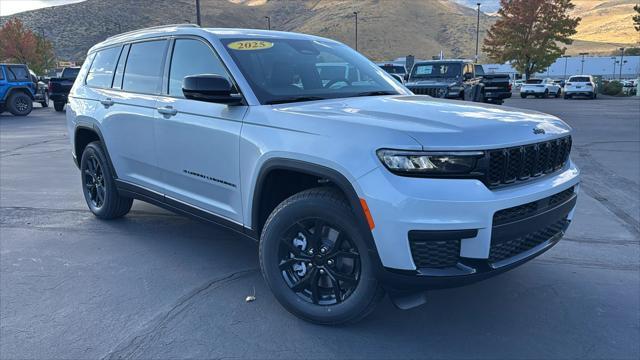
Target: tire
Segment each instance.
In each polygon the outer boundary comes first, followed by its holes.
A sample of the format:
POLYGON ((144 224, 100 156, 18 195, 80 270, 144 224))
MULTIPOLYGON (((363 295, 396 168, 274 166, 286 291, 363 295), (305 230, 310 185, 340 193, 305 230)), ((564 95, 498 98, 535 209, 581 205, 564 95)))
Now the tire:
POLYGON ((383 297, 384 291, 375 277, 373 263, 368 254, 364 238, 351 208, 340 193, 329 187, 306 190, 290 197, 281 203, 271 214, 267 220, 260 239, 259 251, 260 267, 265 280, 276 298, 284 308, 293 314, 309 322, 326 325, 333 325, 356 322, 369 314, 383 297), (332 229, 340 234, 331 241, 332 229), (314 236, 317 232, 323 235, 320 241, 314 236), (294 290, 295 285, 305 286, 298 291, 294 290), (302 261, 292 260, 292 256, 302 261))
POLYGON ((555 98, 559 98, 561 95, 561 91, 559 88, 555 95, 555 98))
POLYGON ((11 94, 7 100, 7 108, 12 115, 17 116, 25 116, 29 114, 32 110, 33 106, 33 99, 23 92, 19 91, 11 94))
POLYGON ((597 93, 593 92, 595 93, 592 93, 592 99, 596 99, 597 97, 597 93))
POLYGON ((64 111, 65 102, 54 102, 54 105, 55 111, 60 112, 64 111))
POLYGON ((80 165, 82 187, 84 196, 88 206, 92 213, 97 217, 101 219, 113 219, 121 217, 128 213, 133 203, 133 199, 119 195, 105 154, 102 147, 101 143, 96 141, 88 144, 82 154, 80 165))
POLYGON ((49 105, 49 97, 47 92, 44 93, 44 98, 42 102, 40 102, 41 106, 44 108, 48 107, 49 105))
POLYGON ((542 97, 542 98, 546 98, 545 99, 549 97, 549 91, 550 90, 546 89, 543 94, 542 97))
POLYGON ((565 100, 570 99, 569 95, 565 94, 564 97, 565 100))
POLYGON ((528 95, 522 93, 520 94, 521 98, 525 99, 527 96, 528 95))

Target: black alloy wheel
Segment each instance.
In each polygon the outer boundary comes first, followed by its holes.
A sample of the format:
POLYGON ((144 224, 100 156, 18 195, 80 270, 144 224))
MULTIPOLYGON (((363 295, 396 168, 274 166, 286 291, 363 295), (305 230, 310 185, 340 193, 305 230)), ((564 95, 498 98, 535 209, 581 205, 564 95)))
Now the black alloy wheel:
POLYGON ((86 197, 96 209, 100 209, 104 205, 106 192, 104 176, 102 168, 99 161, 94 154, 90 155, 86 164, 86 168, 83 171, 83 179, 85 195, 86 197))
POLYGON ((332 305, 340 303, 347 299, 356 288, 360 279, 360 256, 352 241, 344 231, 320 218, 310 218, 294 223, 282 236, 279 251, 279 266, 283 279, 292 291, 305 301, 313 304, 326 305, 332 305))

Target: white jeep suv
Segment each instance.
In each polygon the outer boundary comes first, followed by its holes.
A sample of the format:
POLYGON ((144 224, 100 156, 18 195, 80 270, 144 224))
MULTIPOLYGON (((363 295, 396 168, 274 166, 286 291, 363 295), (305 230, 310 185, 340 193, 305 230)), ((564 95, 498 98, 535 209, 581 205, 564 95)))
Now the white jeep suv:
POLYGON ((598 90, 596 81, 594 79, 591 75, 577 75, 569 78, 564 87, 564 99, 570 99, 576 96, 585 96, 592 99, 596 99, 598 90))
POLYGON ((422 304, 425 290, 456 286, 481 280, 526 262, 557 244, 573 218, 580 173, 570 158, 571 128, 556 117, 536 112, 414 95, 379 67, 340 42, 314 36, 272 31, 203 28, 179 25, 140 30, 112 37, 91 48, 70 94, 67 115, 70 138, 88 208, 101 220, 125 216, 135 198, 226 227, 258 241, 262 275, 280 303, 297 316, 316 323, 333 324, 354 321, 367 315, 386 292, 400 309, 422 304), (319 71, 327 64, 343 63, 358 73, 358 82, 345 77, 344 71, 319 71))

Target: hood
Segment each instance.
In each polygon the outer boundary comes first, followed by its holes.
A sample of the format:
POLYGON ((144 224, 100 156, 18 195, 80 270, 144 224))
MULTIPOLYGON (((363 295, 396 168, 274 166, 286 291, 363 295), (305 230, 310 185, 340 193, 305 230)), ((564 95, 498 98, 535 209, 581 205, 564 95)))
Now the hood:
MULTIPOLYGON (((421 144, 424 150, 480 150, 513 146, 539 142, 569 134, 572 128, 556 117, 538 112, 501 106, 451 100, 437 99, 426 96, 378 96, 349 98, 280 105, 274 106, 275 111, 287 113, 292 116, 318 118, 317 125, 331 121, 403 132, 421 144)), ((354 131, 358 131, 358 126, 348 126, 354 131)), ((321 126, 325 129, 332 129, 332 126, 321 126)), ((327 136, 335 135, 327 132, 327 136)))

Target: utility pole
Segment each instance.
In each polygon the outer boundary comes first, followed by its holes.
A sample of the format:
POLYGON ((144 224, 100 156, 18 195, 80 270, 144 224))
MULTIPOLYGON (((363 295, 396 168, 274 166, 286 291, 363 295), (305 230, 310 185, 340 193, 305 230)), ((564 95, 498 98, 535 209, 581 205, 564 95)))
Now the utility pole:
POLYGON ((620 67, 620 73, 619 80, 622 80, 622 70, 624 62, 623 63, 624 57, 624 52, 625 48, 623 47, 620 48, 621 52, 620 67))
POLYGON ((477 18, 476 37, 475 57, 475 61, 477 64, 479 57, 478 55, 479 51, 479 31, 480 11, 480 5, 481 5, 478 1, 477 6, 477 18))
POLYGON ((196 6, 196 17, 197 25, 200 26, 201 26, 201 19, 200 4, 200 0, 195 0, 196 6))
POLYGON ((358 13, 359 12, 355 11, 353 13, 355 16, 355 50, 358 51, 358 13))
POLYGON ((581 75, 583 75, 584 64, 585 60, 585 56, 590 54, 588 53, 580 53, 578 54, 582 56, 581 63, 581 75))
POLYGON ((562 55, 563 58, 565 58, 564 75, 563 77, 566 81, 567 77, 567 66, 568 58, 571 56, 567 55, 562 55))
POLYGON ((617 57, 614 56, 610 58, 613 60, 613 67, 612 80, 615 79, 616 69, 617 57))
POLYGON ((263 17, 267 20, 267 26, 268 30, 271 30, 270 17, 268 16, 263 17))

